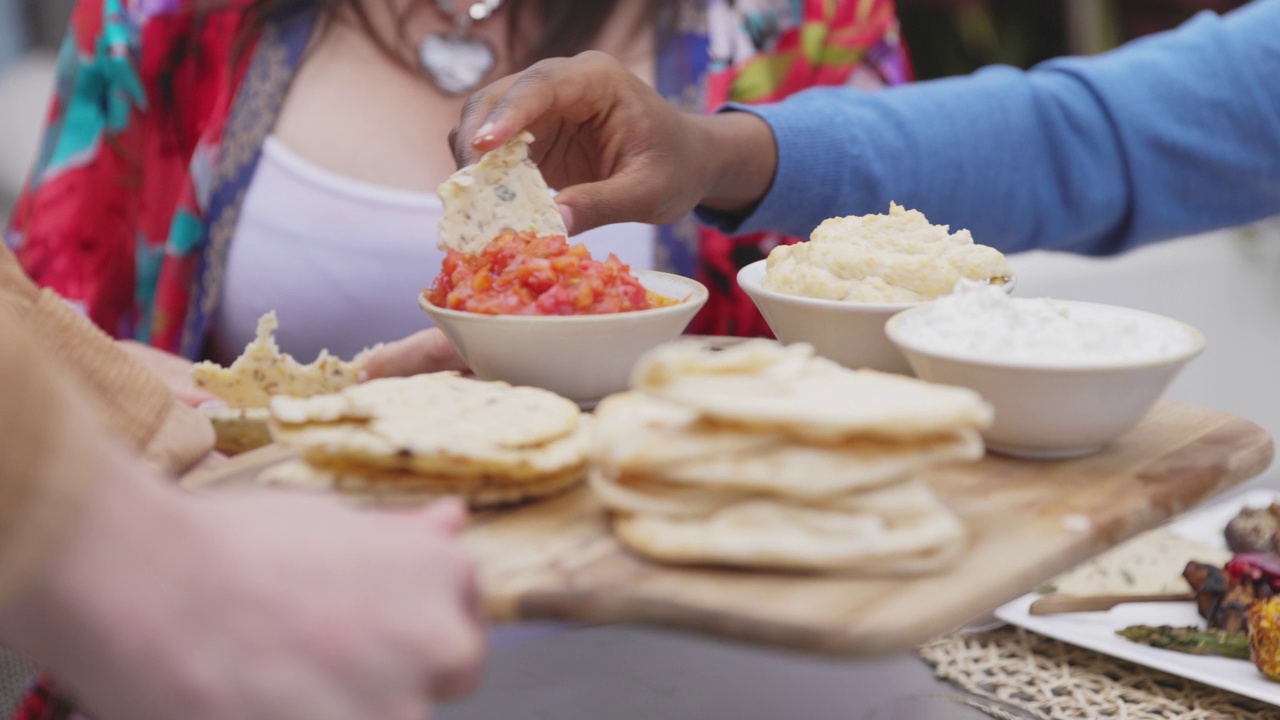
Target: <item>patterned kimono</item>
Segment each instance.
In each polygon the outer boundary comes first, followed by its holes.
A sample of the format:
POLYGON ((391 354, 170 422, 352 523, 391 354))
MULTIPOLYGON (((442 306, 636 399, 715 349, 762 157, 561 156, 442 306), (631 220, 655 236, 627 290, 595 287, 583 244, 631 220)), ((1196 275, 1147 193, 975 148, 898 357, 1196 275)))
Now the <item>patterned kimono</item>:
MULTIPOLYGON (((64 45, 46 135, 32 176, 4 238, 39 284, 53 288, 115 337, 134 338, 193 359, 202 357, 220 295, 223 272, 241 206, 259 158, 316 23, 314 9, 275 19, 253 43, 238 54, 232 44, 250 0, 235 0, 197 23, 188 0, 80 0, 64 45)), ((910 68, 898 34, 893 0, 672 0, 657 32, 657 87, 668 100, 685 111, 708 112, 729 101, 749 104, 776 101, 806 87, 846 84, 868 90, 909 80, 910 68)), ((796 240, 770 233, 731 239, 687 219, 659 230, 658 266, 701 279, 712 297, 691 328, 702 333, 766 335, 769 329, 734 280, 738 268, 765 256, 772 247, 796 240)), ((16 717, 32 720, 75 717, 74 707, 43 681, 21 706, 16 717)))
MULTIPOLYGON (((222 275, 242 200, 315 23, 314 10, 274 20, 252 46, 237 54, 232 46, 249 0, 233 0, 198 24, 187 0, 80 0, 64 45, 46 135, 29 185, 4 236, 34 280, 59 292, 113 336, 136 339, 194 359, 202 356, 220 296, 222 275)), ((674 104, 687 111, 711 111, 726 102, 757 103, 773 101, 810 86, 848 84, 867 89, 908 81, 910 69, 898 36, 893 0, 673 0, 658 32, 657 87, 674 104)), ((691 328, 696 333, 768 335, 767 327, 733 280, 738 268, 767 254, 774 245, 794 240, 771 234, 729 239, 688 219, 659 230, 658 267, 699 278, 711 289, 711 299, 691 328)))

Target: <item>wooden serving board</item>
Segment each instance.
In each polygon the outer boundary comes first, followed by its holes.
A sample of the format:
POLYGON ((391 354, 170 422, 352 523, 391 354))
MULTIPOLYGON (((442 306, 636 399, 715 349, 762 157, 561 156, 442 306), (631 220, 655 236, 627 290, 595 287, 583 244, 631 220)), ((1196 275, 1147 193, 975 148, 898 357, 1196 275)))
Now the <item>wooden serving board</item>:
MULTIPOLYGON (((969 551, 949 573, 921 578, 858 578, 671 567, 648 562, 624 550, 611 536, 604 511, 585 488, 537 504, 478 514, 463 538, 476 558, 492 621, 559 619, 591 624, 640 623, 820 653, 866 655, 904 650, 988 612, 1085 559, 1265 470, 1273 456, 1272 440, 1261 427, 1229 414, 1164 400, 1138 426, 1096 456, 1066 461, 1022 461, 991 455, 977 464, 934 472, 927 477, 939 493, 968 524, 973 536, 969 551)), ((190 488, 242 487, 262 468, 289 456, 271 445, 185 479, 190 488)))

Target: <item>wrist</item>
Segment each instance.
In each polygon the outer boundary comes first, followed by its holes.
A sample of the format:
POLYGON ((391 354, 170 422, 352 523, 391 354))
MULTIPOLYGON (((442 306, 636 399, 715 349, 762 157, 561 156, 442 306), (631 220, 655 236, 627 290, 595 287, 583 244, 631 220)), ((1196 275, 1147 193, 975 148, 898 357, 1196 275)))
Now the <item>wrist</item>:
POLYGON ((765 121, 752 113, 735 111, 728 111, 692 118, 701 131, 699 147, 704 148, 704 165, 710 170, 699 206, 721 213, 733 215, 746 215, 761 201, 771 187, 777 166, 777 145, 771 129, 765 121))

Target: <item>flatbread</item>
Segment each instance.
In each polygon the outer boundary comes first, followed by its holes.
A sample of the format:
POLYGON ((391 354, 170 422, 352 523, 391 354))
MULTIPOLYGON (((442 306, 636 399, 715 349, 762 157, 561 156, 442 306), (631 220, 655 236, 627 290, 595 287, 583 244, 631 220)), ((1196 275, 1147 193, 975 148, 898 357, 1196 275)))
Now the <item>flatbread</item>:
POLYGON ((461 496, 473 509, 521 503, 549 497, 566 491, 583 482, 586 466, 579 467, 516 484, 503 477, 480 476, 466 477, 438 477, 420 474, 353 470, 339 472, 316 467, 301 460, 293 460, 266 469, 255 478, 259 484, 305 490, 334 492, 344 497, 379 502, 419 503, 446 496, 461 496))
POLYGON ((860 438, 833 445, 799 444, 780 433, 719 426, 702 421, 696 411, 681 405, 633 392, 607 397, 595 411, 594 461, 623 475, 660 477, 667 484, 717 488, 809 500, 830 498, 853 491, 887 484, 942 464, 981 459, 985 448, 978 432, 968 428, 924 439, 889 441, 873 438, 860 438))
POLYGON ((273 437, 313 464, 325 467, 363 467, 441 475, 495 474, 518 478, 536 477, 581 466, 589 455, 590 421, 573 402, 545 390, 463 378, 456 373, 448 372, 371 381, 332 395, 310 398, 276 398, 271 405, 273 437))
POLYGON ((226 455, 236 455, 270 444, 272 439, 268 425, 269 411, 264 408, 219 408, 215 410, 202 410, 201 412, 213 425, 216 436, 215 450, 226 455))
POLYGON ((617 514, 612 525, 619 540, 633 551, 658 561, 683 564, 713 564, 762 569, 839 572, 912 573, 935 571, 957 556, 967 539, 966 527, 931 492, 922 494, 908 483, 869 492, 865 495, 911 492, 910 504, 918 504, 918 510, 889 521, 878 513, 836 508, 817 508, 754 498, 724 507, 705 517, 675 517, 650 513, 617 514))
POLYGON ((645 479, 632 479, 624 482, 616 472, 594 465, 588 473, 588 484, 595 496, 608 508, 630 514, 651 514, 669 517, 690 518, 705 517, 744 498, 743 494, 730 491, 682 486, 645 479))
POLYGON ((920 480, 905 481, 892 486, 848 494, 839 498, 811 500, 781 497, 719 488, 694 487, 666 482, 660 479, 622 475, 594 465, 588 475, 588 483, 603 504, 612 510, 627 514, 650 514, 686 518, 708 517, 729 506, 747 501, 771 502, 784 507, 794 507, 861 515, 872 515, 887 523, 898 523, 935 511, 942 506, 930 487, 920 480))
POLYGON ((525 130, 502 146, 486 154, 476 163, 459 170, 437 188, 445 209, 440 223, 438 247, 442 250, 457 250, 466 254, 477 253, 502 232, 508 230, 519 232, 530 231, 537 235, 566 236, 566 229, 548 186, 536 165, 530 160, 528 147, 535 138, 525 130))
POLYGON ((678 342, 660 346, 641 358, 633 371, 633 386, 641 392, 690 407, 706 419, 732 426, 779 432, 806 442, 833 443, 851 437, 908 438, 931 437, 961 429, 980 429, 990 426, 994 409, 973 391, 870 370, 850 370, 813 355, 812 347, 802 344, 785 347, 767 340, 754 340, 713 352, 702 343, 678 342))
POLYGON ((291 356, 280 351, 273 334, 279 325, 273 310, 258 320, 256 339, 247 345, 243 353, 227 369, 208 361, 195 364, 190 372, 196 386, 211 392, 233 409, 268 407, 271 398, 277 395, 299 397, 335 392, 358 382, 358 375, 374 348, 365 350, 347 363, 323 350, 312 364, 302 365, 291 356))
POLYGON ((1189 591, 1189 586, 1181 574, 1189 561, 1202 562, 1220 567, 1232 558, 1232 552, 1187 539, 1160 528, 1140 535, 1087 561, 1049 582, 1055 592, 1073 595, 1163 594, 1189 591))

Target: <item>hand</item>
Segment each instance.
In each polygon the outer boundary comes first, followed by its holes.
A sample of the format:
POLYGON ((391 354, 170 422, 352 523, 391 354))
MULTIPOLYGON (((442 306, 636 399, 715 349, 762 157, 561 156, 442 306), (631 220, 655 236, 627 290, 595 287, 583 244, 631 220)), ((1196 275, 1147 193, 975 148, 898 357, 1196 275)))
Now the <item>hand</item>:
POLYGON ((466 373, 470 369, 451 341, 437 327, 413 334, 408 337, 385 345, 372 352, 360 374, 361 381, 387 377, 405 377, 417 374, 454 370, 466 373))
POLYGON ((0 640, 47 669, 99 720, 224 720, 369 720, 424 720, 433 701, 467 694, 477 682, 484 646, 473 568, 454 538, 465 523, 465 508, 456 502, 439 502, 414 512, 363 512, 326 498, 256 492, 217 498, 189 497, 165 485, 139 461, 114 448, 101 453, 102 479, 37 577, 0 611, 0 640))
POLYGON ((218 400, 216 396, 196 386, 191 378, 192 363, 184 358, 146 345, 135 341, 117 341, 118 346, 158 376, 179 400, 195 408, 206 402, 218 400))
POLYGON ((544 60, 519 74, 500 79, 469 98, 450 139, 459 166, 474 162, 480 154, 502 145, 524 128, 536 137, 531 151, 549 185, 560 190, 556 199, 571 235, 603 225, 627 221, 668 224, 684 216, 698 204, 727 212, 746 212, 767 192, 776 168, 776 146, 770 128, 756 116, 739 112, 699 116, 680 113, 610 55, 589 51, 573 58, 544 60))

